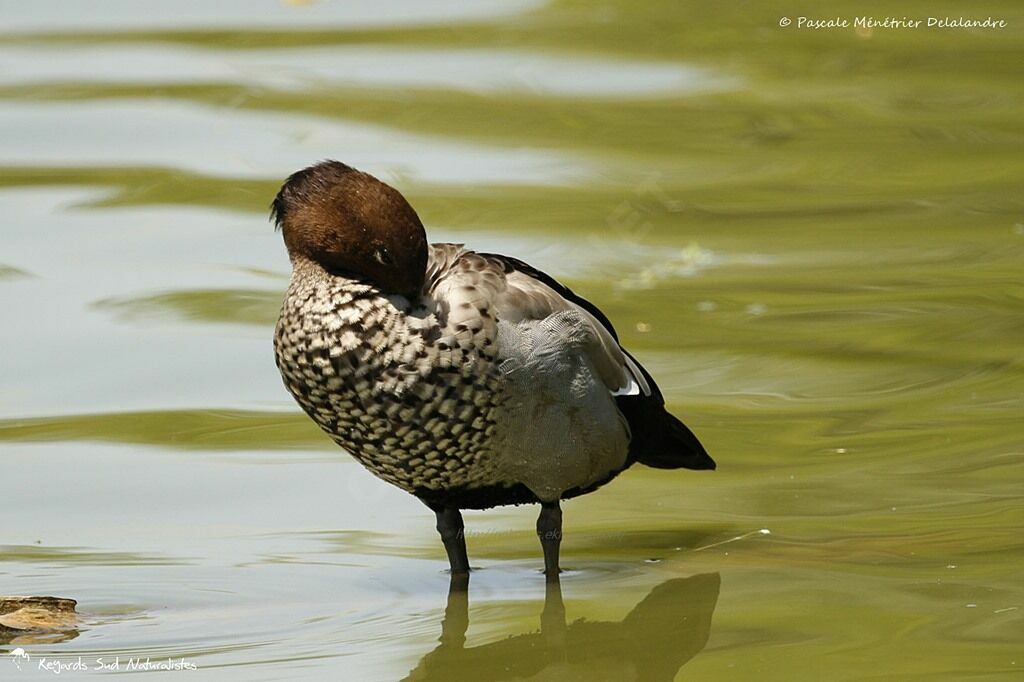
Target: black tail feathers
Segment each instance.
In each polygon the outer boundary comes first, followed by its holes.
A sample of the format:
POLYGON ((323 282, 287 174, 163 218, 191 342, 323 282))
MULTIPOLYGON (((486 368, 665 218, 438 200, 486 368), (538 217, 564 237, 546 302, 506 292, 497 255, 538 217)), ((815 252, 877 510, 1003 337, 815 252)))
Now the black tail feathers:
POLYGON ((656 406, 649 403, 634 406, 639 409, 630 410, 631 414, 626 414, 631 430, 630 455, 637 461, 653 468, 668 469, 685 468, 695 470, 712 470, 716 468, 716 464, 690 429, 661 406, 656 406))

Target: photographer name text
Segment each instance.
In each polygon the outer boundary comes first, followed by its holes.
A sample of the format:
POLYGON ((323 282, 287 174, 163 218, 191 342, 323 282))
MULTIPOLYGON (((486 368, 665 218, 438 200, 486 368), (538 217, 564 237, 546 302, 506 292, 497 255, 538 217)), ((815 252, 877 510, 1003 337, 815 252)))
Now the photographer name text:
POLYGON ((950 17, 928 17, 920 18, 888 16, 884 17, 862 16, 850 18, 838 17, 811 17, 802 16, 794 18, 781 17, 778 24, 783 27, 793 26, 798 29, 820 30, 853 28, 861 30, 872 29, 918 29, 922 28, 941 29, 1002 29, 1008 26, 1006 20, 994 18, 990 16, 982 18, 950 17))

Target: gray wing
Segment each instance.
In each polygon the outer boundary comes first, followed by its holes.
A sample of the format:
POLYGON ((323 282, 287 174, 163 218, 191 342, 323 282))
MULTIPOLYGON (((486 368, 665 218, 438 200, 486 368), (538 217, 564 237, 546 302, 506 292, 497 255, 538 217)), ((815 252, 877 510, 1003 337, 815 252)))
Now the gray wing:
MULTIPOLYGON (((516 323, 529 320, 542 320, 564 312, 575 313, 571 317, 580 320, 581 328, 572 332, 577 349, 585 353, 608 390, 614 395, 651 395, 651 389, 642 371, 628 355, 624 353, 610 329, 588 309, 565 297, 554 288, 531 273, 509 265, 521 263, 506 257, 469 251, 460 244, 432 244, 428 262, 427 295, 442 306, 449 338, 441 340, 465 348, 473 343, 474 337, 495 338, 497 321, 516 323)), ((561 315, 562 325, 570 318, 561 315)))

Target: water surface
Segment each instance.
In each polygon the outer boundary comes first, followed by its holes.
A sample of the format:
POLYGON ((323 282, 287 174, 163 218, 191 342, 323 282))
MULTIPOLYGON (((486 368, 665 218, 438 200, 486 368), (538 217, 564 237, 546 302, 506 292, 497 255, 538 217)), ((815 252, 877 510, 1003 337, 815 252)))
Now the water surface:
MULTIPOLYGON (((0 198, 6 220, 0 231, 0 449, 6 482, 0 504, 0 594, 51 594, 78 599, 83 623, 71 634, 6 641, 0 650, 26 649, 33 661, 0 660, 2 677, 39 679, 38 660, 88 663, 139 658, 187 660, 202 679, 765 679, 1014 679, 1024 664, 1022 405, 1024 401, 1024 152, 1024 13, 1014 4, 971 5, 1011 24, 1002 31, 786 31, 777 22, 795 7, 648 2, 314 3, 94 4, 87 11, 53 3, 7 3, 0 48, 0 198), (447 594, 446 562, 429 513, 415 500, 373 478, 323 437, 289 400, 273 365, 270 336, 289 268, 282 244, 266 220, 266 208, 283 176, 327 156, 342 159, 396 184, 417 208, 432 237, 517 256, 561 278, 602 307, 721 466, 714 474, 633 469, 599 492, 567 503, 562 594, 545 593, 531 507, 466 514, 474 575, 468 600, 447 594)), ((912 3, 900 12, 959 16, 964 8, 912 3)), ((854 16, 871 10, 843 3, 829 10, 854 16)))

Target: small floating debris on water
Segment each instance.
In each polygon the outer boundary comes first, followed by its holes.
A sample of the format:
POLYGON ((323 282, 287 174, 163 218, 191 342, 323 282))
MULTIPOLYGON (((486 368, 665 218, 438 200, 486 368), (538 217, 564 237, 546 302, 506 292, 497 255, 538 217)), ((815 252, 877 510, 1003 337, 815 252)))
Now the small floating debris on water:
POLYGON ((691 243, 688 247, 667 256, 660 256, 649 265, 631 275, 620 280, 616 284, 616 288, 628 290, 641 290, 654 288, 667 280, 685 277, 692 277, 708 267, 717 264, 718 260, 712 252, 704 249, 695 243, 691 243))
POLYGON ((754 303, 747 306, 745 310, 749 315, 759 316, 767 312, 767 306, 763 304, 759 303, 754 303))
POLYGON ((41 634, 67 632, 75 629, 77 625, 76 600, 49 596, 0 596, 0 638, 9 638, 25 634, 41 634))
POLYGON ((693 551, 700 551, 711 548, 716 547, 733 542, 745 539, 752 536, 757 535, 766 536, 771 534, 771 529, 763 528, 757 530, 751 531, 735 537, 725 540, 700 547, 694 549, 693 551))

